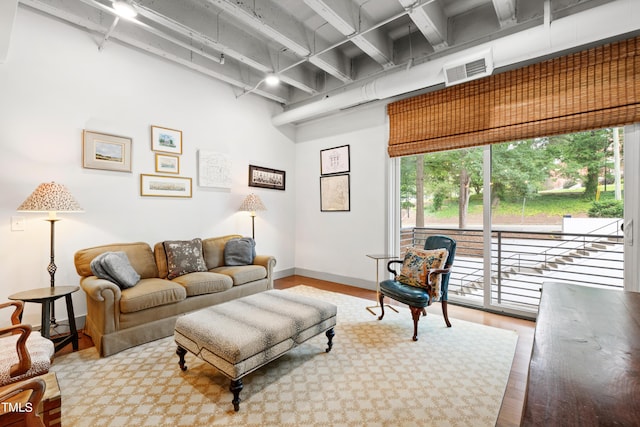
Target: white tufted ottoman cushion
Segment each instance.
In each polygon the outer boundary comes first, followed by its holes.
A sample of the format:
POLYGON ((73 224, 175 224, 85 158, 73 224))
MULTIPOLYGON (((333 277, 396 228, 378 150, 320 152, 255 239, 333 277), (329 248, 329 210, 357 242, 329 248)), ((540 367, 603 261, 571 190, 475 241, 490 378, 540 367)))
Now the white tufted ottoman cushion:
POLYGON ((231 390, 234 394, 234 409, 239 410, 239 393, 242 388, 241 377, 257 369, 282 355, 295 346, 325 331, 329 340, 327 352, 331 349, 336 321, 337 307, 329 303, 298 295, 282 290, 271 290, 199 310, 181 317, 176 321, 174 338, 178 348, 177 353, 180 357, 180 366, 185 371, 184 356, 187 351, 206 361, 232 380, 231 390))

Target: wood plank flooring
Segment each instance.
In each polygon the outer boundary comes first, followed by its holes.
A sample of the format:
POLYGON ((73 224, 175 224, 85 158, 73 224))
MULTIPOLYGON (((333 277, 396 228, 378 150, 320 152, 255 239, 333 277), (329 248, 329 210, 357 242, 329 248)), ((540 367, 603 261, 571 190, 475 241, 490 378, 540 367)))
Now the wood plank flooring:
MULTIPOLYGON (((497 422, 496 427, 512 427, 520 425, 525 394, 529 364, 533 342, 535 322, 524 320, 449 304, 448 311, 450 319, 459 319, 504 329, 515 330, 519 336, 514 359, 507 387, 497 422)), ((351 286, 294 275, 274 281, 274 288, 283 289, 302 284, 333 292, 337 292, 374 301, 376 300, 376 292, 351 286)), ((79 350, 94 346, 91 338, 80 331, 79 336, 79 350)), ((55 355, 58 356, 69 353, 73 350, 69 344, 55 355)), ((386 298, 385 302, 400 307, 404 306, 386 298)), ((440 307, 431 307, 430 311, 441 313, 440 307)))

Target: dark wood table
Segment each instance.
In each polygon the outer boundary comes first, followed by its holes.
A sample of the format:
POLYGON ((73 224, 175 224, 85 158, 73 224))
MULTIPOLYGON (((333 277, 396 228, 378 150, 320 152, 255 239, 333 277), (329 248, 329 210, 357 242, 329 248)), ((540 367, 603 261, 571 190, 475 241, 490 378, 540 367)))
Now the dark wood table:
POLYGON ((595 288, 555 282, 544 282, 532 353, 522 426, 640 426, 640 293, 595 288))
POLYGON ((71 294, 79 290, 79 286, 57 286, 55 287, 50 287, 34 289, 13 294, 7 297, 12 300, 20 300, 24 302, 41 303, 41 335, 46 338, 52 340, 55 344, 55 352, 72 342, 74 352, 78 347, 78 334, 75 322, 75 318, 71 294), (50 338, 51 318, 51 306, 57 299, 65 297, 70 333, 71 334, 61 337, 50 338))

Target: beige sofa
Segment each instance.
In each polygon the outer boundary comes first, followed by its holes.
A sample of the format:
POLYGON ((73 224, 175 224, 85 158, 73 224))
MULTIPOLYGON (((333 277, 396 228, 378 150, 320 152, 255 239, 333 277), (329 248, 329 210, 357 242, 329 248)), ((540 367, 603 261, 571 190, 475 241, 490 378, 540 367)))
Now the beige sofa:
POLYGON ((81 276, 80 284, 87 297, 87 312, 85 331, 91 337, 101 356, 107 356, 137 345, 172 335, 177 318, 185 313, 273 288, 273 271, 276 261, 273 256, 257 255, 252 265, 224 266, 224 246, 229 239, 242 237, 236 234, 202 240, 202 251, 208 272, 191 272, 168 281, 167 258, 162 241, 152 248, 144 242, 105 245, 79 250, 74 257, 76 271, 81 276), (90 265, 95 256, 108 251, 125 251, 132 267, 142 278, 133 288, 121 289, 116 283, 94 276, 90 265))

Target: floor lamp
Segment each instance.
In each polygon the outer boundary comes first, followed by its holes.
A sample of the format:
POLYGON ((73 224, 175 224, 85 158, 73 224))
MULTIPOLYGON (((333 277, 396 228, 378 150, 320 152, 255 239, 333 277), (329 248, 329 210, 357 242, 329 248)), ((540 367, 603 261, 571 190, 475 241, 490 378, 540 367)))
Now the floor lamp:
MULTIPOLYGON (((18 207, 17 211, 22 212, 47 212, 49 216, 46 220, 50 222, 50 262, 47 268, 50 278, 50 285, 52 289, 55 287, 55 274, 57 267, 55 264, 55 223, 60 219, 56 217, 58 212, 70 213, 83 211, 69 191, 63 185, 52 182, 40 184, 24 202, 18 207)), ((54 305, 52 301, 51 306, 51 324, 56 325, 54 305)))
POLYGON ((255 221, 256 211, 263 211, 267 209, 263 204, 260 198, 256 195, 252 193, 247 196, 244 200, 239 209, 239 211, 246 211, 250 212, 252 220, 252 237, 255 241, 255 221))

